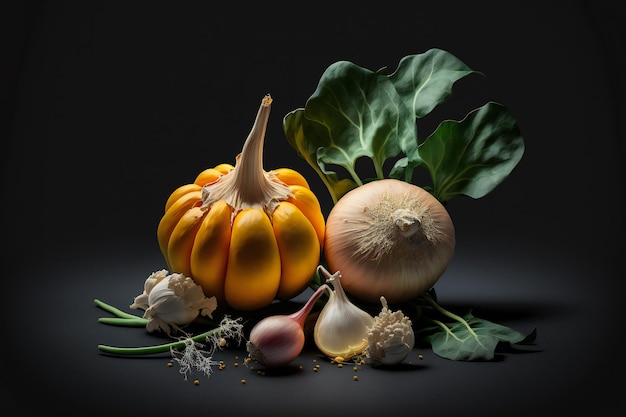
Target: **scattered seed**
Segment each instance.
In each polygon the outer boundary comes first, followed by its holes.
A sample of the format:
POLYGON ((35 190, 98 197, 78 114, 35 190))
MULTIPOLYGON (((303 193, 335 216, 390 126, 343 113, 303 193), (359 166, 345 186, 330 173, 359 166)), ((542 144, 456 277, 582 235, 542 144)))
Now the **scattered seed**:
POLYGON ((246 384, 248 382, 244 379, 242 379, 241 382, 242 384, 246 384))
POLYGON ((200 383, 201 382, 197 379, 195 379, 193 383, 195 384, 193 385, 199 385, 200 383))
POLYGON ((419 354, 418 357, 418 359, 421 359, 419 360, 423 359, 423 355, 421 354, 419 354))
POLYGON ((354 381, 358 381, 358 376, 356 375, 354 375, 353 378, 354 381))
POLYGON ((172 362, 168 362, 167 365, 167 367, 172 367, 173 366, 172 362))

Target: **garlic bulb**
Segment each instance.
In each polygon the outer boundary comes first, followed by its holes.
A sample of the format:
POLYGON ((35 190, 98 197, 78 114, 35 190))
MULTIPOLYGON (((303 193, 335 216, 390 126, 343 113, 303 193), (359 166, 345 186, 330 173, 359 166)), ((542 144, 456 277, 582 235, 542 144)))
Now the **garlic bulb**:
POLYGON ((146 329, 150 332, 160 329, 169 336, 173 330, 180 331, 180 326, 190 323, 200 315, 211 317, 218 305, 215 297, 206 297, 201 288, 191 278, 177 273, 170 274, 164 269, 153 273, 146 279, 143 293, 137 296, 129 308, 145 310, 143 317, 147 319, 146 329))
POLYGON ((422 188, 404 181, 393 179, 382 179, 373 181, 353 189, 344 195, 331 210, 327 219, 324 247, 324 254, 330 270, 341 270, 343 287, 347 293, 362 301, 377 302, 382 295, 391 303, 400 303, 417 297, 434 285, 447 267, 454 253, 455 241, 455 230, 450 217, 444 206, 431 194, 422 188))
POLYGON ((342 287, 340 280, 342 275, 339 270, 332 275, 323 267, 319 266, 317 271, 321 270, 327 277, 327 282, 332 284, 334 288, 330 293, 329 299, 321 310, 314 327, 314 341, 319 350, 328 357, 333 358, 339 357, 346 359, 361 354, 367 345, 367 327, 374 325, 374 318, 368 313, 359 308, 349 300, 342 287))
POLYGON ((415 340, 414 333, 411 320, 399 310, 393 312, 389 309, 385 297, 381 296, 382 310, 374 319, 374 324, 367 331, 367 335, 368 345, 364 352, 366 362, 374 366, 381 365, 393 365, 401 363, 413 349, 415 340))

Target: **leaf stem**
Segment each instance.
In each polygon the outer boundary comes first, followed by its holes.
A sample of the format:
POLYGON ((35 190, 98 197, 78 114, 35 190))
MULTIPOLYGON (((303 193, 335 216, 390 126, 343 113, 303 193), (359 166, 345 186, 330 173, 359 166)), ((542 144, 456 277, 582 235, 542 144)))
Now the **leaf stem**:
POLYGON ((106 345, 98 345, 98 349, 106 353, 121 355, 142 355, 169 352, 172 348, 176 349, 185 347, 186 341, 190 339, 195 342, 201 341, 211 336, 216 333, 220 334, 222 328, 218 327, 190 338, 184 339, 174 342, 158 345, 135 347, 118 347, 106 345))
POLYGON ((346 169, 350 174, 355 183, 359 186, 363 185, 363 183, 361 179, 358 175, 355 170, 350 167, 346 167, 346 169))
POLYGON ((474 330, 471 327, 467 321, 461 317, 445 309, 435 302, 433 298, 428 293, 424 293, 423 298, 437 311, 445 316, 461 323, 467 328, 469 333, 474 337, 478 337, 474 330))
POLYGON ((438 326, 443 329, 446 333, 455 339, 459 341, 461 340, 446 324, 439 320, 435 319, 427 318, 426 320, 438 326))

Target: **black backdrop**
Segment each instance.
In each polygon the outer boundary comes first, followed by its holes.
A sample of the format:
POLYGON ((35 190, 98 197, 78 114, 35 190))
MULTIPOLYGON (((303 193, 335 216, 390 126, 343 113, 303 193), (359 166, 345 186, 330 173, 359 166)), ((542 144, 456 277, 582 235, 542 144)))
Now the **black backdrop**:
MULTIPOLYGON (((101 407, 122 416, 127 405, 97 402, 103 393, 115 389, 100 372, 120 365, 94 350, 106 331, 92 319, 102 314, 91 305, 92 298, 108 296, 123 306, 130 295, 119 285, 140 289, 145 275, 161 267, 155 233, 165 200, 174 187, 191 181, 200 170, 224 162, 233 162, 250 128, 261 97, 269 92, 274 98, 265 147, 265 168, 291 166, 306 174, 328 213, 330 200, 320 180, 286 143, 281 122, 287 112, 304 105, 328 65, 344 59, 370 69, 395 68, 402 56, 443 48, 486 76, 468 76, 455 85, 451 99, 424 122, 427 129, 443 118, 459 118, 489 100, 504 103, 516 119, 526 143, 526 154, 508 179, 480 201, 460 198, 448 206, 457 228, 457 260, 441 286, 449 300, 494 307, 497 319, 522 326, 538 322, 541 353, 523 361, 524 377, 518 376, 520 356, 508 357, 500 371, 489 365, 467 379, 481 385, 481 379, 514 381, 507 394, 469 391, 466 398, 478 396, 480 415, 527 415, 538 410, 586 413, 594 409, 613 416, 625 407, 615 385, 604 382, 624 371, 618 348, 621 276, 619 246, 624 230, 624 79, 624 13, 601 2, 574 2, 567 6, 461 2, 355 5, 292 4, 277 8, 263 3, 214 5, 208 2, 6 2, 3 23, 7 49, 2 97, 8 106, 2 149, 4 296, 4 396, 26 395, 26 402, 18 402, 25 415, 38 409, 83 410, 101 407), (522 294, 522 307, 506 304, 512 294, 522 294), (513 310, 529 319, 518 323, 513 310), (474 276, 457 285, 464 273, 474 276), (497 286, 485 278, 495 275, 497 286)), ((448 415, 455 409, 443 398, 453 387, 441 381, 442 403, 418 402, 414 407, 432 415, 448 415)), ((124 361, 122 379, 135 365, 124 361)), ((137 392, 151 391, 143 379, 137 392)), ((444 362, 453 378, 456 365, 444 362)), ((286 399, 285 409, 299 410, 286 399)), ((415 383, 398 377, 399 384, 415 383)), ((474 416, 471 407, 461 411, 474 416)))

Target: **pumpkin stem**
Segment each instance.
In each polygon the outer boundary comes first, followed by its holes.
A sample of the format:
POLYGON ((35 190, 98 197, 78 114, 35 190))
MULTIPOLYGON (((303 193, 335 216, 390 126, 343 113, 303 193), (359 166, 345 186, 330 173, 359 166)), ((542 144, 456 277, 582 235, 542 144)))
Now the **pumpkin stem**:
POLYGON ((216 181, 203 187, 202 194, 203 207, 209 207, 218 200, 223 200, 233 208, 233 215, 246 208, 257 208, 270 213, 274 210, 279 201, 285 200, 292 196, 291 190, 271 174, 263 170, 263 147, 267 124, 273 99, 268 93, 262 100, 253 126, 243 146, 242 151, 236 158, 235 168, 227 174, 222 176, 216 181))

